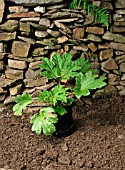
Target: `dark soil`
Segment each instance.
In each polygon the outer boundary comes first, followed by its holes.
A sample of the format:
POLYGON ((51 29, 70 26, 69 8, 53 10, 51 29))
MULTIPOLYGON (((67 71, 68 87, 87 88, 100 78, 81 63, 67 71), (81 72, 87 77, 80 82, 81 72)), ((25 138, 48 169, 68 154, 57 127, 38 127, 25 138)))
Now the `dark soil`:
POLYGON ((83 98, 82 100, 78 100, 73 108, 73 115, 75 124, 77 129, 73 134, 67 137, 63 138, 58 138, 51 136, 45 136, 42 134, 38 136, 31 132, 31 126, 29 123, 30 116, 17 117, 13 116, 12 112, 6 110, 6 111, 0 113, 0 130, 1 134, 0 139, 0 170, 2 168, 16 170, 92 170, 125 170, 125 97, 115 96, 99 99, 83 98))

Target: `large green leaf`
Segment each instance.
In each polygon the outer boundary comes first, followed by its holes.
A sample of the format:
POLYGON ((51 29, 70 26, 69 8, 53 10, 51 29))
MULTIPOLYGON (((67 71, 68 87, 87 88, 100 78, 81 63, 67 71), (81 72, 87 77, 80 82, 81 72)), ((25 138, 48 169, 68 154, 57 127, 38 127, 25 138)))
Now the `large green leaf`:
POLYGON ((52 98, 53 100, 52 92, 50 91, 45 90, 41 92, 40 91, 38 98, 39 98, 39 102, 47 102, 47 103, 51 102, 52 98))
POLYGON ((56 130, 56 129, 54 125, 54 124, 58 122, 58 120, 57 115, 53 113, 54 111, 55 110, 51 107, 43 107, 40 111, 40 113, 38 113, 32 116, 30 122, 32 125, 33 123, 32 130, 33 131, 35 131, 37 135, 41 134, 42 130, 45 135, 49 135, 55 132, 56 130))
POLYGON ((58 100, 59 101, 66 103, 67 101, 67 97, 68 91, 67 93, 68 88, 63 88, 63 86, 61 85, 57 86, 56 85, 52 92, 53 96, 53 98, 52 105, 53 103, 54 107, 58 100))
POLYGON ((55 67, 53 62, 47 58, 42 58, 42 64, 39 65, 41 69, 45 70, 41 72, 41 75, 44 76, 48 77, 48 79, 56 78, 55 72, 54 71, 54 67, 55 67))
POLYGON ((78 58, 78 59, 74 61, 74 65, 79 66, 80 67, 79 72, 86 73, 89 69, 90 71, 91 63, 88 61, 90 60, 86 60, 83 58, 78 58))
POLYGON ((39 97, 39 102, 44 102, 42 101, 46 102, 50 102, 54 107, 58 101, 65 102, 66 104, 67 100, 67 96, 68 92, 67 93, 68 88, 63 88, 63 86, 62 85, 59 85, 55 86, 53 90, 48 92, 49 91, 45 90, 39 93, 38 99, 39 97))
POLYGON ((23 115, 22 114, 23 109, 25 109, 27 105, 32 103, 33 102, 32 98, 29 94, 25 93, 21 95, 17 95, 17 96, 14 100, 17 104, 14 105, 13 108, 14 115, 19 116, 23 115))
POLYGON ((80 98, 82 96, 87 96, 91 93, 90 92, 89 90, 93 89, 100 88, 106 85, 107 84, 103 81, 107 78, 104 77, 100 78, 97 77, 99 76, 95 74, 94 75, 92 71, 88 71, 85 75, 81 73, 79 73, 79 74, 76 78, 76 85, 74 89, 75 94, 77 98, 80 98))
POLYGON ((59 56, 61 55, 57 53, 53 55, 52 60, 51 60, 44 58, 42 60, 42 64, 40 66, 41 69, 43 69, 41 73, 42 76, 45 76, 49 78, 47 79, 52 79, 67 80, 72 78, 76 76, 77 75, 77 71, 81 68, 79 66, 75 64, 72 60, 72 57, 70 53, 67 53, 62 56, 59 56))

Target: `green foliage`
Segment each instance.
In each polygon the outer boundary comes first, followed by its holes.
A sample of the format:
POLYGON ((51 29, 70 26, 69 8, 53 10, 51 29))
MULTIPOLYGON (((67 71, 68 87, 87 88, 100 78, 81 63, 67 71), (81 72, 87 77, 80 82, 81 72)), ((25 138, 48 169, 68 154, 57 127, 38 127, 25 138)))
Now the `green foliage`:
POLYGON ((35 131, 37 135, 41 134, 42 130, 45 135, 49 135, 55 132, 56 130, 55 126, 53 125, 58 122, 58 119, 56 114, 53 114, 54 110, 52 107, 45 107, 39 112, 41 113, 38 113, 32 116, 30 122, 32 125, 33 123, 32 130, 33 131, 35 131))
MULTIPOLYGON (((68 53, 64 54, 66 55, 61 56, 57 53, 52 57, 52 61, 47 58, 43 58, 40 67, 42 70, 41 75, 43 76, 47 76, 47 78, 52 79, 56 81, 56 85, 50 89, 39 92, 38 98, 38 102, 46 103, 50 105, 47 107, 41 107, 39 113, 34 114, 31 118, 30 122, 32 125, 32 131, 39 135, 42 131, 45 135, 49 135, 55 132, 56 130, 55 124, 58 122, 58 115, 62 116, 63 115, 67 113, 68 115, 66 108, 69 104, 69 107, 73 102, 75 98, 79 98, 82 96, 88 96, 90 93, 92 89, 100 88, 106 85, 104 81, 106 77, 98 78, 98 74, 94 74, 94 70, 90 70, 91 65, 89 61, 84 59, 85 58, 79 58, 74 61, 72 61, 72 56, 68 53)), ((13 108, 13 111, 16 116, 22 115, 23 108, 24 109, 25 109, 27 105, 33 102, 32 97, 28 94, 21 94, 23 95, 18 95, 15 100, 16 103, 13 108)))
POLYGON ((75 94, 77 98, 80 98, 82 96, 88 96, 90 93, 89 89, 90 90, 100 88, 106 85, 105 81, 104 83, 105 77, 99 78, 98 79, 98 75, 92 73, 92 71, 89 71, 84 74, 80 73, 79 74, 76 78, 76 85, 74 89, 75 94))
POLYGON ((74 61, 74 64, 79 67, 78 73, 79 72, 85 73, 89 70, 90 70, 91 65, 89 61, 87 59, 86 62, 84 58, 78 58, 78 59, 74 61))
POLYGON ((32 103, 33 101, 30 95, 25 93, 21 95, 17 95, 17 96, 14 100, 17 104, 14 105, 13 110, 14 114, 17 116, 21 116, 22 114, 23 109, 25 109, 27 105, 32 103))
POLYGON ((47 58, 43 58, 42 61, 43 64, 40 65, 40 68, 45 70, 47 71, 42 71, 41 74, 43 76, 45 76, 49 78, 50 79, 54 79, 65 80, 75 77, 77 73, 76 71, 79 70, 79 67, 75 65, 73 61, 72 60, 72 55, 71 57, 70 53, 66 53, 63 57, 59 56, 61 55, 57 53, 58 54, 54 54, 52 58, 52 61, 47 58))
POLYGON ((57 79, 61 81, 62 80, 68 80, 75 77, 80 71, 82 72, 86 72, 86 70, 90 68, 91 64, 90 65, 89 61, 85 61, 84 58, 77 59, 77 60, 73 62, 72 59, 72 57, 70 53, 68 53, 64 54, 61 58, 60 54, 57 53, 53 55, 52 60, 50 60, 47 58, 43 58, 42 60, 42 64, 40 64, 40 68, 43 69, 41 73, 41 76, 45 76, 49 79, 57 79))
POLYGON ((109 21, 109 14, 107 14, 107 10, 105 8, 101 8, 93 4, 89 3, 88 4, 86 0, 73 0, 73 2, 71 2, 70 7, 72 9, 76 9, 77 5, 78 7, 82 6, 83 8, 83 10, 87 10, 88 14, 89 14, 93 15, 96 22, 101 23, 106 25, 108 31, 109 21))
POLYGON ((54 107, 55 113, 56 113, 62 116, 63 115, 66 113, 67 113, 67 112, 63 105, 60 104, 60 105, 54 107))
POLYGON ((63 88, 63 86, 62 85, 58 85, 57 87, 56 85, 52 91, 43 90, 45 91, 40 92, 38 98, 39 96, 39 102, 43 102, 41 101, 46 102, 50 103, 49 102, 54 106, 56 105, 58 101, 60 101, 66 103, 67 103, 67 97, 68 91, 67 93, 68 88, 63 88))

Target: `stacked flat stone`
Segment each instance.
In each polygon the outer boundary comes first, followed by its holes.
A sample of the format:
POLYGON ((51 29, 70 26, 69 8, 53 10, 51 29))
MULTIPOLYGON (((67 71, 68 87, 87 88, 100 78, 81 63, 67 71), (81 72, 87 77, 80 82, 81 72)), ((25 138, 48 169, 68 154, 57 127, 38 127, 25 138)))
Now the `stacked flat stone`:
POLYGON ((102 7, 106 7, 110 16, 109 19, 109 30, 107 30, 105 25, 96 23, 94 22, 94 18, 85 11, 79 8, 74 10, 69 9, 68 4, 65 0, 31 0, 0 0, 0 76, 0 102, 6 104, 11 103, 17 94, 24 92, 28 92, 34 97, 36 97, 39 91, 49 88, 54 85, 51 82, 49 85, 46 77, 40 77, 40 71, 39 64, 41 64, 41 58, 46 57, 51 58, 54 53, 58 52, 61 54, 68 52, 72 53, 73 58, 79 57, 83 57, 90 60, 92 64, 92 68, 96 69, 100 72, 100 76, 105 75, 107 76, 108 84, 105 88, 106 88, 108 92, 113 93, 118 91, 121 95, 125 95, 125 0, 117 0, 114 2, 110 0, 100 1, 92 1, 92 3, 102 7))

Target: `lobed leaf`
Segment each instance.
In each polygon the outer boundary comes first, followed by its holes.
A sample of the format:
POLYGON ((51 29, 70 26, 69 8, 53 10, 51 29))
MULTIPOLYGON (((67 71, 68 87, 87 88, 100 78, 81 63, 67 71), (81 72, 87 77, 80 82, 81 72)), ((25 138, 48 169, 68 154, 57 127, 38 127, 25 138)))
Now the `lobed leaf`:
POLYGON ((74 65, 78 66, 79 68, 79 72, 85 73, 90 69, 91 65, 92 64, 88 61, 90 60, 86 60, 83 58, 78 58, 78 59, 74 61, 74 65))
POLYGON ((61 57, 60 54, 57 53, 53 55, 52 60, 52 61, 48 59, 43 58, 42 62, 43 62, 40 66, 41 69, 43 69, 41 73, 42 76, 45 76, 49 78, 47 79, 52 79, 65 80, 73 78, 77 75, 77 71, 81 68, 78 65, 74 64, 73 60, 72 62, 72 57, 70 53, 67 53, 61 57), (50 67, 49 65, 50 63, 50 67))
POLYGON ((92 71, 88 71, 84 76, 82 73, 78 73, 80 74, 76 77, 76 87, 74 89, 75 94, 77 98, 80 98, 82 96, 88 96, 90 94, 90 90, 93 89, 100 88, 106 85, 107 84, 103 81, 107 78, 104 77, 100 78, 97 77, 99 76, 95 74, 94 75, 92 71))
POLYGON ((32 125, 33 123, 32 127, 32 131, 36 131, 34 132, 39 135, 43 130, 43 132, 45 135, 49 135, 55 132, 56 130, 55 126, 53 125, 58 122, 58 120, 57 115, 52 112, 55 112, 53 108, 51 107, 43 107, 40 111, 40 113, 38 113, 32 116, 30 122, 32 125))
POLYGON ((25 109, 27 105, 32 103, 33 102, 32 98, 29 94, 25 93, 21 95, 17 95, 17 96, 14 100, 17 104, 14 105, 13 108, 14 115, 19 116, 23 115, 22 114, 23 109, 25 109))
POLYGON ((52 61, 47 58, 42 58, 42 64, 39 65, 41 69, 45 70, 41 72, 41 76, 45 76, 49 78, 48 79, 56 78, 56 75, 54 71, 54 65, 52 61))
POLYGON ((67 101, 67 97, 68 91, 67 93, 68 88, 63 88, 63 86, 61 85, 57 85, 57 87, 56 85, 52 91, 43 90, 45 91, 40 92, 38 98, 39 98, 39 102, 44 101, 45 102, 49 102, 53 105, 55 106, 59 100, 60 101, 66 103, 67 101))

